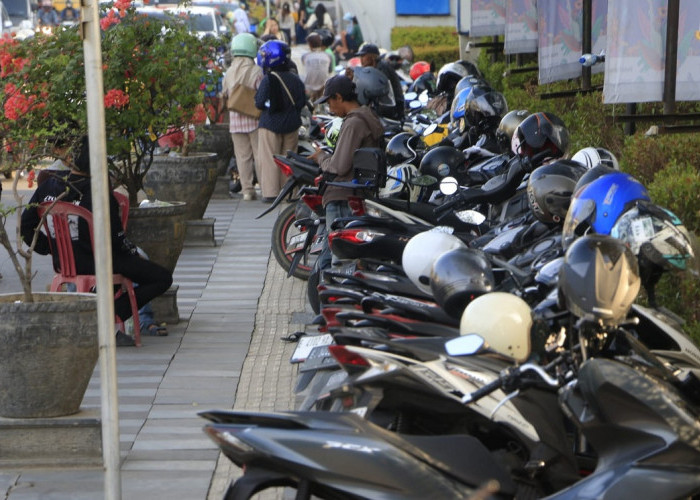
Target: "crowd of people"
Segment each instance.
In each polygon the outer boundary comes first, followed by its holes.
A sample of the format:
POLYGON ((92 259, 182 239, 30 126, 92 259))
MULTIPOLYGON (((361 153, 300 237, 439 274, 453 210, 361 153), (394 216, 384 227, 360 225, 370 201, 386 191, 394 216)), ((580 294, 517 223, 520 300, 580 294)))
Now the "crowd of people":
POLYGON ((42 0, 37 12, 37 21, 40 26, 57 26, 64 22, 71 23, 78 22, 80 18, 80 12, 78 9, 74 8, 71 0, 67 0, 64 8, 59 12, 53 5, 52 0, 42 0))

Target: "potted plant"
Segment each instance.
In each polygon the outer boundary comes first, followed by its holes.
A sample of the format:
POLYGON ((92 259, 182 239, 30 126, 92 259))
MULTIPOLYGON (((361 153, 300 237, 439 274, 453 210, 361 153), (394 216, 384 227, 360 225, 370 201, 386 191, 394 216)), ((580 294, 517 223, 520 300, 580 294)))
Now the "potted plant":
MULTIPOLYGON (((15 175, 11 196, 15 204, 0 204, 0 242, 7 252, 22 285, 22 293, 0 294, 0 417, 57 417, 77 412, 98 358, 96 308, 95 296, 91 294, 38 293, 32 291, 32 255, 37 239, 37 227, 31 245, 25 245, 17 229, 13 239, 6 228, 10 217, 16 217, 18 227, 26 201, 18 189, 19 175, 15 175)), ((0 74, 3 86, 0 126, 4 166, 16 172, 25 171, 31 188, 34 166, 55 152, 49 147, 58 140, 69 141, 85 112, 83 94, 61 80, 64 71, 70 72, 82 64, 72 65, 69 54, 80 47, 80 39, 59 33, 54 40, 40 36, 20 43, 8 37, 0 39, 0 74)))
POLYGON ((136 205, 138 193, 144 186, 143 182, 153 164, 153 159, 159 140, 168 137, 177 150, 178 156, 185 157, 189 155, 192 136, 181 132, 190 129, 197 108, 203 103, 207 65, 213 57, 212 49, 189 30, 187 24, 174 16, 156 18, 139 13, 129 0, 118 0, 100 21, 103 32, 103 69, 105 92, 105 114, 108 142, 109 166, 115 180, 127 189, 132 207, 136 205))

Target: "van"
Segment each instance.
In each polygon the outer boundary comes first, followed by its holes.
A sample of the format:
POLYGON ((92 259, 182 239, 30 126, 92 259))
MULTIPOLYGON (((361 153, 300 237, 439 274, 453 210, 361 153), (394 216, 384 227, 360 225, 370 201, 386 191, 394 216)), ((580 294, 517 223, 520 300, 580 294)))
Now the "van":
POLYGON ((14 26, 11 20, 7 11, 1 1, 0 3, 0 35, 6 32, 11 32, 11 28, 14 26))
POLYGON ((7 13, 12 24, 11 27, 5 26, 5 22, 3 17, 3 33, 7 28, 12 32, 23 30, 33 30, 35 25, 35 15, 29 0, 2 0, 3 6, 7 13))

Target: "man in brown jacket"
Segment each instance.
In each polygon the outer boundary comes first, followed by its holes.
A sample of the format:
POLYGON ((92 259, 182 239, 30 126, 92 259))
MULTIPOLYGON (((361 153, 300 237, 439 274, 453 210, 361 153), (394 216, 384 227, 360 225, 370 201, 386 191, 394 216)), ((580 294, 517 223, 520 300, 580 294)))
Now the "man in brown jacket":
MULTIPOLYGON (((339 182, 351 181, 353 177, 353 155, 356 150, 367 147, 380 147, 384 129, 378 117, 369 107, 359 105, 354 82, 342 74, 329 79, 325 84, 323 96, 313 104, 328 102, 331 113, 343 119, 335 149, 332 155, 319 149, 310 157, 319 164, 323 173, 335 175, 333 180, 339 182)), ((350 217, 352 213, 347 201, 349 197, 354 195, 354 190, 336 186, 327 186, 323 196, 323 203, 326 213, 326 221, 328 228, 336 218, 350 217)), ((330 266, 331 257, 326 240, 324 251, 319 259, 320 270, 330 266)))

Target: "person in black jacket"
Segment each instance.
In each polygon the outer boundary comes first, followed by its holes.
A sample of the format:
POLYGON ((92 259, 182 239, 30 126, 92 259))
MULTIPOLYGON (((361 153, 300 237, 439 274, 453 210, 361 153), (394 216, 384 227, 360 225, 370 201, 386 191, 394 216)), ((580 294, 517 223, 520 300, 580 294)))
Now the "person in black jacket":
MULTIPOLYGON (((113 272, 125 276, 139 285, 135 290, 136 300, 139 308, 165 292, 172 285, 172 274, 161 266, 139 256, 136 246, 127 239, 122 227, 116 198, 110 193, 109 203, 112 247, 113 272)), ((40 223, 37 207, 39 203, 56 200, 61 194, 66 193, 60 200, 73 203, 92 211, 92 199, 90 183, 89 149, 87 137, 84 137, 69 174, 64 177, 54 175, 38 186, 21 218, 21 233, 25 243, 30 244, 34 236, 35 229, 40 223)), ((80 221, 78 228, 78 235, 72 240, 77 274, 95 274, 95 264, 89 230, 86 222, 80 221)), ((124 322, 132 316, 128 294, 123 294, 115 300, 115 314, 124 322)), ((34 251, 45 256, 51 252, 49 236, 40 231, 34 251)), ((135 345, 133 338, 122 332, 117 332, 116 342, 118 346, 135 345)), ((53 255, 54 268, 59 269, 58 255, 53 255)))
POLYGON ((378 47, 374 44, 364 43, 356 54, 360 58, 362 67, 374 67, 386 75, 390 83, 395 103, 394 110, 384 110, 380 109, 380 113, 388 118, 399 120, 403 119, 404 115, 405 103, 403 92, 401 85, 400 79, 395 70, 387 63, 379 60, 380 54, 378 47))
POLYGON ((259 121, 258 136, 258 154, 257 158, 260 162, 262 202, 272 203, 286 182, 286 178, 274 162, 274 154, 284 155, 289 150, 296 152, 298 143, 298 130, 301 125, 301 112, 306 103, 305 87, 298 75, 290 71, 289 56, 290 52, 287 44, 278 40, 271 40, 264 43, 258 51, 258 62, 265 73, 256 93, 255 106, 262 111, 259 121))

